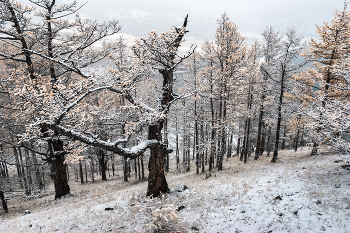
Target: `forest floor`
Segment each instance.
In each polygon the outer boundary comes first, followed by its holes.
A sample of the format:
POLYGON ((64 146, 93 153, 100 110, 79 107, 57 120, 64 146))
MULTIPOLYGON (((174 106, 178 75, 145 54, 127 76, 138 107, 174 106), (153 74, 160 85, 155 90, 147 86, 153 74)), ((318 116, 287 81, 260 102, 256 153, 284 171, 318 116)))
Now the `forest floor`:
POLYGON ((279 161, 275 164, 270 163, 271 157, 262 156, 257 162, 251 157, 245 165, 236 157, 230 158, 224 165, 224 170, 212 172, 212 176, 205 180, 205 174, 196 175, 194 166, 191 172, 185 173, 168 172, 167 179, 171 192, 162 198, 154 199, 145 198, 147 182, 134 182, 124 183, 121 176, 105 182, 85 183, 70 182, 72 194, 61 199, 55 200, 51 186, 42 197, 28 200, 19 198, 8 202, 10 209, 10 214, 1 214, 0 219, 0 232, 153 232, 158 226, 159 232, 340 232, 350 232, 350 171, 343 165, 350 165, 350 155, 342 155, 322 154, 310 157, 310 148, 305 148, 297 152, 285 150, 279 153, 279 161), (181 192, 175 191, 179 185, 186 185, 188 189, 181 192), (24 214, 24 210, 29 210, 31 214, 24 214))

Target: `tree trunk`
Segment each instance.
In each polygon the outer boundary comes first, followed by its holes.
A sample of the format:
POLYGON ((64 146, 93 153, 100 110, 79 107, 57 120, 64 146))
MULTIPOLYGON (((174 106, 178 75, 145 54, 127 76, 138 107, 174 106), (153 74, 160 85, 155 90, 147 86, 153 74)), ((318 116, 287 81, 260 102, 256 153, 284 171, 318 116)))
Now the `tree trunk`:
POLYGON ((80 160, 79 163, 79 169, 80 181, 82 185, 84 182, 84 178, 82 164, 80 160))
POLYGON ((91 175, 92 181, 94 184, 94 172, 95 172, 93 159, 91 157, 91 175))
MULTIPOLYGON (((87 166, 86 162, 84 163, 85 169, 85 182, 89 181, 88 180, 88 177, 87 166)), ((67 167, 68 169, 68 166, 67 167)), ((68 173, 67 172, 67 174, 68 174, 68 173)))
POLYGON ((99 149, 99 163, 101 170, 102 180, 105 181, 107 180, 106 175, 107 165, 107 161, 105 161, 106 157, 105 151, 101 149, 99 149))
POLYGON ((134 168, 135 174, 135 178, 136 180, 138 176, 137 163, 137 158, 135 158, 134 161, 134 168))
POLYGON ((30 195, 31 194, 31 190, 28 183, 27 177, 25 173, 23 161, 22 152, 20 147, 19 146, 18 151, 20 159, 20 165, 21 163, 20 169, 21 167, 21 171, 23 182, 25 189, 25 193, 26 195, 30 195))
POLYGON ((33 167, 33 161, 30 159, 29 154, 29 150, 25 149, 25 154, 26 166, 28 181, 28 185, 30 190, 30 192, 33 188, 32 171, 34 170, 33 167))
MULTIPOLYGON (((147 196, 157 197, 163 193, 167 193, 171 190, 169 190, 167 182, 165 178, 164 169, 164 158, 167 152, 165 147, 163 145, 151 148, 150 154, 149 165, 148 164, 149 170, 148 187, 147 192, 147 196)), ((163 122, 159 121, 158 124, 152 125, 149 126, 148 139, 152 140, 157 139, 160 143, 162 140, 161 131, 162 133, 163 122)))
POLYGON ((128 159, 125 157, 123 157, 124 164, 123 167, 124 178, 124 182, 128 182, 128 169, 129 171, 128 166, 128 159))
MULTIPOLYGON (((214 158, 216 151, 216 146, 215 139, 216 135, 215 126, 215 114, 213 98, 214 87, 213 80, 213 74, 211 69, 210 74, 210 86, 211 84, 210 91, 210 98, 211 116, 211 128, 212 126, 211 135, 211 143, 209 161, 209 171, 211 171, 213 167, 214 163, 214 158)), ((214 66, 213 65, 213 61, 211 59, 210 63, 210 67, 214 66)))
MULTIPOLYGON (((226 105, 226 101, 224 98, 222 101, 222 110, 221 108, 222 113, 220 114, 221 128, 220 152, 218 158, 218 170, 222 170, 223 168, 223 160, 225 156, 226 152, 226 141, 227 137, 226 128, 226 112, 227 114, 226 105)), ((225 87, 225 94, 226 92, 226 85, 225 87)))
POLYGON ((200 130, 200 134, 201 150, 200 160, 201 162, 201 172, 203 173, 205 169, 204 154, 204 128, 203 123, 201 123, 200 130))
POLYGON ((75 182, 78 182, 78 171, 76 166, 74 163, 74 172, 75 178, 75 182))
POLYGON ((278 155, 279 142, 280 138, 280 132, 282 117, 282 108, 284 89, 285 69, 286 68, 282 67, 283 71, 281 77, 280 93, 278 107, 278 116, 276 130, 276 135, 274 152, 273 157, 271 161, 271 163, 275 163, 277 159, 278 155))
MULTIPOLYGON (((200 160, 199 145, 199 139, 198 126, 197 119, 195 119, 195 143, 194 150, 196 154, 196 174, 199 174, 199 172, 201 164, 200 160)), ((197 115, 196 110, 195 111, 195 115, 197 115)))
POLYGON ((44 186, 41 178, 40 171, 38 163, 35 152, 32 151, 31 153, 33 162, 35 164, 34 166, 35 170, 35 174, 36 182, 38 186, 38 189, 41 190, 42 190, 44 186))
MULTIPOLYGON (((165 119, 164 124, 164 143, 168 149, 168 121, 169 120, 165 119)), ((165 172, 169 172, 169 155, 168 153, 165 157, 165 172)))
POLYGON ((15 157, 16 165, 17 172, 20 183, 20 188, 21 188, 25 187, 23 185, 22 178, 22 174, 19 158, 18 153, 16 147, 14 146, 13 148, 15 157))
POLYGON ((296 134, 294 148, 295 152, 296 152, 298 148, 299 138, 300 130, 298 129, 296 134))
POLYGON ((65 154, 63 151, 63 141, 59 140, 49 140, 49 147, 50 153, 52 160, 52 170, 53 174, 52 175, 54 179, 55 193, 55 199, 59 198, 66 195, 70 193, 70 188, 68 184, 66 169, 66 167, 64 163, 65 159, 65 154))
POLYGON ((250 146, 250 123, 251 119, 249 117, 247 120, 247 126, 246 139, 244 149, 245 150, 244 153, 244 163, 248 162, 247 161, 248 154, 250 150, 249 148, 250 146))
POLYGON ((260 157, 264 152, 266 147, 265 146, 266 135, 267 131, 266 133, 266 127, 264 122, 263 125, 262 131, 263 131, 261 136, 261 140, 259 153, 260 157))
POLYGON ((239 156, 240 150, 240 143, 241 139, 240 136, 237 140, 236 153, 235 157, 236 156, 239 156))
POLYGON ((176 160, 176 167, 177 171, 179 171, 180 165, 179 149, 179 134, 178 123, 178 119, 176 116, 176 150, 175 148, 176 152, 175 150, 176 160))
POLYGON ((67 181, 69 181, 69 169, 68 171, 69 168, 67 164, 66 165, 65 163, 66 167, 67 181))
POLYGON ((313 148, 310 156, 316 155, 318 150, 317 147, 318 147, 318 143, 315 141, 313 144, 313 148))
POLYGON ((209 159, 209 171, 211 171, 213 167, 214 163, 214 158, 216 151, 215 134, 215 128, 213 127, 211 131, 211 147, 209 159))
POLYGON ((264 112, 263 105, 264 95, 262 95, 261 100, 259 116, 258 129, 257 137, 257 141, 255 155, 254 159, 257 160, 262 153, 261 154, 261 149, 263 146, 264 145, 262 141, 263 133, 262 134, 263 120, 263 110, 264 112))
POLYGON ((116 164, 112 163, 112 175, 115 176, 115 165, 116 164))
POLYGON ((9 213, 7 204, 6 200, 4 196, 4 193, 1 189, 0 191, 0 198, 2 203, 2 207, 3 207, 5 213, 8 213, 8 211, 9 213))
POLYGON ((240 160, 241 161, 245 160, 244 159, 244 156, 246 148, 247 134, 246 135, 247 131, 248 119, 246 119, 244 125, 244 130, 243 143, 241 151, 240 160))
POLYGON ((138 172, 138 176, 140 182, 141 180, 141 170, 140 161, 140 157, 138 157, 137 160, 138 172))
POLYGON ((141 178, 143 182, 145 179, 144 168, 143 155, 141 157, 141 172, 142 178, 141 178))
POLYGON ((233 134, 232 131, 229 137, 227 151, 227 158, 233 157, 232 156, 232 146, 233 138, 233 134))
POLYGON ((281 149, 284 150, 285 150, 285 144, 286 130, 286 126, 284 126, 284 129, 283 136, 281 149))
POLYGON ((267 133, 268 135, 266 147, 267 149, 267 157, 271 156, 270 155, 271 149, 271 127, 270 125, 267 133))

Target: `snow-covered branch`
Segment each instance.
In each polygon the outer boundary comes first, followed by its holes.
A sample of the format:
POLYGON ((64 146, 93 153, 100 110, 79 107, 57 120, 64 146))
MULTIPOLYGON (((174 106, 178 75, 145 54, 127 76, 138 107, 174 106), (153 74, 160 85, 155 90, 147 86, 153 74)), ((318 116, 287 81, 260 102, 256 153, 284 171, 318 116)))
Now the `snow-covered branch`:
POLYGON ((103 87, 98 87, 94 89, 90 90, 89 90, 83 94, 73 102, 70 104, 56 117, 55 124, 59 124, 65 115, 74 107, 86 97, 90 94, 99 91, 104 90, 110 88, 110 86, 101 86, 103 87))
POLYGON ((46 126, 51 129, 54 130, 60 134, 71 138, 92 146, 104 149, 115 153, 122 156, 132 159, 136 158, 141 155, 149 148, 159 146, 161 142, 154 140, 149 140, 143 141, 138 145, 131 148, 121 148, 118 144, 127 142, 127 139, 119 139, 113 142, 108 142, 94 138, 86 136, 78 132, 71 130, 60 125, 51 125, 47 124, 46 126))
POLYGON ((132 104, 145 110, 148 112, 155 112, 155 109, 154 109, 150 107, 146 104, 139 100, 133 97, 128 91, 124 91, 113 86, 110 87, 106 89, 116 93, 121 94, 132 104))

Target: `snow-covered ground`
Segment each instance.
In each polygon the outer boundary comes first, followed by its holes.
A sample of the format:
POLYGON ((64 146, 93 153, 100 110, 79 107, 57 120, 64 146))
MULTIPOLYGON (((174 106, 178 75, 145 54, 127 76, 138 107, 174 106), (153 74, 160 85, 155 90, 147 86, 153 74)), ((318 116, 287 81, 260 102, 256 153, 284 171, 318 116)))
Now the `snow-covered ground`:
POLYGON ((11 214, 1 216, 0 225, 0 232, 152 232, 156 226, 161 226, 164 232, 176 231, 209 232, 350 232, 350 171, 341 167, 343 165, 350 165, 350 155, 320 155, 309 157, 310 151, 307 147, 300 151, 284 151, 279 153, 280 158, 276 164, 270 164, 270 158, 264 156, 256 162, 251 158, 245 165, 236 157, 230 158, 224 165, 224 170, 219 172, 213 172, 211 177, 205 180, 205 174, 195 175, 194 170, 188 173, 180 173, 170 172, 167 176, 168 183, 173 191, 162 199, 149 199, 144 197, 148 182, 138 183, 122 183, 122 177, 105 182, 89 183, 82 185, 74 182, 70 183, 73 195, 54 201, 52 191, 47 191, 52 195, 21 202, 9 202, 11 214), (189 189, 182 192, 174 190, 180 185, 186 185, 189 189), (28 209, 31 214, 23 214, 28 209), (114 210, 105 210, 109 207, 114 210))

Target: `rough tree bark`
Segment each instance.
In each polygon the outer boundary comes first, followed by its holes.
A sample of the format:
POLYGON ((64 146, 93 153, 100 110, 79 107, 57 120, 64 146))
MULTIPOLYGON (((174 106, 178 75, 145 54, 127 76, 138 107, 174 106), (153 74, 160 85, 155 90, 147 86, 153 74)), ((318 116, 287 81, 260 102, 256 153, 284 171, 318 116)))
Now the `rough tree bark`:
POLYGON ((105 181, 107 180, 106 175, 106 170, 107 162, 105 157, 106 155, 104 151, 100 149, 99 152, 99 163, 101 167, 101 170, 102 180, 105 181))
MULTIPOLYGON (((165 147, 159 146, 160 147, 151 148, 149 163, 148 168, 149 166, 149 174, 148 183, 147 196, 157 197, 163 193, 166 193, 170 191, 167 182, 165 178, 164 167, 164 158, 167 152, 165 147)), ((156 125, 149 126, 149 130, 148 137, 149 140, 155 139, 162 142, 161 134, 163 123, 162 121, 158 121, 156 125)))
POLYGON ((64 164, 65 158, 65 153, 63 150, 63 141, 58 139, 51 139, 47 141, 49 146, 50 156, 52 161, 51 166, 52 164, 52 176, 54 180, 55 192, 56 192, 55 197, 55 199, 59 198, 66 195, 70 193, 70 188, 68 184, 66 169, 66 165, 64 164))
POLYGON ((5 213, 8 213, 8 211, 9 213, 7 204, 6 200, 4 196, 4 193, 1 189, 0 191, 0 198, 2 203, 2 207, 3 207, 5 213))

